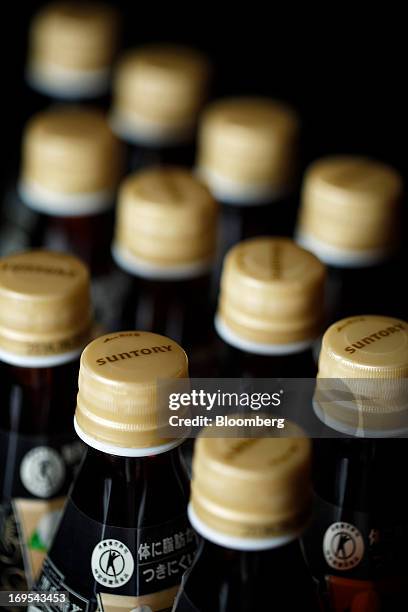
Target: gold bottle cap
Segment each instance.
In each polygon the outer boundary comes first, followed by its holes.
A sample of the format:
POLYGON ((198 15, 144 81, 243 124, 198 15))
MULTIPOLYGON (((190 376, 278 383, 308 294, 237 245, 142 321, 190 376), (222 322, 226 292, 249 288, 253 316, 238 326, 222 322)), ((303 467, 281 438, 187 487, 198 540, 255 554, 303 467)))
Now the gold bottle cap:
POLYGON ((218 206, 207 188, 196 179, 186 170, 174 167, 163 167, 144 170, 126 178, 122 185, 119 195, 113 253, 118 264, 133 274, 159 278, 184 278, 196 276, 208 270, 215 253, 218 206))
POLYGON ((319 376, 328 378, 332 377, 337 378, 400 378, 408 376, 408 324, 401 320, 385 316, 367 315, 344 319, 330 326, 324 334, 319 361, 319 376))
MULTIPOLYGON (((137 455, 141 449, 145 449, 142 454, 148 454, 147 449, 162 447, 165 451, 172 442, 174 446, 181 441, 171 441, 161 435, 161 430, 168 427, 167 410, 161 411, 161 399, 160 390, 169 387, 173 381, 188 378, 188 359, 182 348, 172 340, 163 336, 147 332, 132 331, 109 334, 98 338, 89 344, 82 353, 79 377, 79 389, 75 416, 77 432, 86 443, 103 451, 121 455, 137 455)), ((167 398, 164 393, 163 401, 167 398)))
POLYGON ((315 406, 321 419, 337 430, 356 435, 362 435, 374 432, 397 432, 408 427, 407 379, 408 375, 408 323, 398 319, 382 316, 367 315, 344 319, 330 326, 324 335, 319 360, 318 383, 315 395, 315 406))
POLYGON ((23 141, 22 164, 19 189, 22 199, 27 205, 47 214, 69 216, 93 214, 111 206, 122 169, 122 152, 121 145, 111 131, 103 114, 96 110, 62 107, 37 114, 29 122, 25 130, 23 141))
POLYGON ((198 172, 206 180, 218 200, 237 204, 254 203, 276 199, 289 189, 295 172, 299 123, 296 114, 285 105, 274 100, 258 98, 236 98, 218 101, 208 107, 202 118, 199 137, 198 172))
POLYGON ((271 354, 279 354, 297 352, 311 345, 320 332, 323 316, 324 290, 326 271, 324 265, 313 255, 286 238, 263 237, 242 241, 227 253, 223 267, 216 325, 219 335, 228 343, 248 352, 271 354))
POLYGON ((370 265, 382 259, 394 248, 397 237, 398 213, 402 190, 402 179, 394 169, 382 163, 366 158, 354 156, 340 156, 320 159, 311 165, 304 178, 302 202, 298 225, 298 241, 328 264, 341 266, 370 265))
POLYGON ((160 144, 181 142, 191 138, 199 110, 206 98, 209 74, 209 66, 206 58, 195 50, 171 45, 150 45, 128 52, 120 62, 115 76, 114 87, 114 101, 112 120, 115 130, 124 140, 138 143, 143 142, 160 144))
POLYGON ((27 77, 33 88, 53 97, 66 99, 87 98, 103 94, 108 90, 111 66, 115 54, 118 30, 118 17, 116 11, 108 5, 100 3, 67 1, 47 4, 35 17, 30 30, 29 53, 27 71, 27 77))
POLYGON ((89 339, 92 316, 89 272, 79 259, 69 255, 45 251, 29 251, 0 258, 0 359, 20 365, 28 365, 44 361, 44 365, 67 361, 72 352, 79 356, 80 350, 89 339))
POLYGON ((236 538, 255 540, 278 537, 301 531, 309 515, 311 500, 310 466, 311 458, 311 443, 302 430, 286 421, 284 437, 266 438, 217 438, 201 436, 197 439, 194 454, 190 515, 194 527, 207 536, 207 530, 236 538))

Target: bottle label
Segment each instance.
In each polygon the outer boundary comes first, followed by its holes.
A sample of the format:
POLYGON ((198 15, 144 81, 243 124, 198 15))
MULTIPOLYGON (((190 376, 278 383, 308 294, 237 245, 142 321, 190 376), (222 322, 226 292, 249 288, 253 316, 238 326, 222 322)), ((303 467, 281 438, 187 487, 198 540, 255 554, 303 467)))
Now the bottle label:
POLYGON ((318 580, 326 598, 330 603, 333 612, 347 612, 358 604, 358 610, 369 612, 376 610, 378 606, 399 601, 400 595, 405 588, 404 583, 408 568, 408 562, 406 552, 408 548, 408 517, 396 516, 385 517, 363 512, 344 510, 316 496, 314 518, 312 524, 305 534, 303 540, 306 556, 313 575, 318 580))
MULTIPOLYGON (((166 612, 171 610, 182 576, 192 563, 196 547, 196 538, 185 514, 163 524, 139 529, 117 527, 99 523, 84 514, 72 501, 68 499, 58 531, 58 536, 54 541, 37 584, 38 590, 45 591, 61 590, 68 591, 70 603, 77 612, 93 610, 112 610, 122 606, 142 612, 166 612)), ((49 610, 59 609, 50 604, 49 610)))
POLYGON ((31 586, 37 578, 59 521, 66 494, 83 453, 83 444, 71 436, 59 436, 54 438, 30 437, 0 431, 0 464, 2 492, 2 499, 0 506, 0 589, 7 590, 24 589, 31 586))

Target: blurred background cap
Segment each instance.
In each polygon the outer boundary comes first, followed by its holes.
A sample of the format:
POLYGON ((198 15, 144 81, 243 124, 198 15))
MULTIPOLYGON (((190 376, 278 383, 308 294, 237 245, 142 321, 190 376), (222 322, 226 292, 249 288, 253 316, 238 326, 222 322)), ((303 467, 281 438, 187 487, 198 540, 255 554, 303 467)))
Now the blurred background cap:
POLYGON ((303 184, 302 201, 297 231, 299 242, 329 264, 336 265, 371 264, 382 259, 397 247, 403 184, 399 173, 388 165, 372 159, 356 156, 330 156, 315 161, 306 172, 303 184))
POLYGON ((119 60, 114 79, 114 101, 112 111, 112 123, 116 132, 126 141, 138 143, 173 144, 190 139, 196 123, 198 114, 206 98, 210 68, 207 59, 195 49, 170 44, 153 44, 129 51, 119 60))
POLYGON ((187 170, 175 167, 149 168, 128 176, 122 184, 119 195, 115 233, 114 255, 118 264, 133 274, 147 276, 179 275, 181 277, 198 275, 208 270, 215 254, 218 206, 208 189, 187 170))
POLYGON ((29 49, 26 72, 29 83, 35 89, 54 98, 77 99, 98 96, 108 91, 111 68, 117 45, 119 19, 115 8, 111 5, 97 2, 67 1, 47 4, 36 14, 31 24, 29 39, 29 49))
POLYGON ((268 98, 230 98, 215 102, 208 107, 204 113, 200 125, 198 149, 197 171, 210 187, 216 197, 222 201, 253 200, 257 201, 266 200, 270 201, 280 197, 290 189, 297 165, 297 155, 299 131, 299 121, 295 112, 285 104, 268 98))

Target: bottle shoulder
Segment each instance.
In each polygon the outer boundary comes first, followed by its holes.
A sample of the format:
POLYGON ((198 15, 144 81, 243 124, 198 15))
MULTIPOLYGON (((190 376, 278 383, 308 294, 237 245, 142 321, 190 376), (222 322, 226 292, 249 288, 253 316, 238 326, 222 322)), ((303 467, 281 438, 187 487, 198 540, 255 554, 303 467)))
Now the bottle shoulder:
POLYGON ((307 612, 314 612, 319 610, 313 582, 304 560, 298 539, 290 544, 280 548, 266 551, 241 552, 210 545, 205 541, 201 543, 193 565, 185 577, 176 612, 182 612, 188 609, 186 602, 190 604, 194 612, 249 612, 255 609, 292 609, 301 609, 307 612), (270 608, 265 608, 266 602, 270 602, 270 608))
POLYGON ((186 513, 189 494, 189 480, 179 447, 166 453, 152 457, 113 457, 92 449, 88 450, 71 491, 71 499, 80 511, 95 521, 123 527, 137 528, 159 524, 186 513))

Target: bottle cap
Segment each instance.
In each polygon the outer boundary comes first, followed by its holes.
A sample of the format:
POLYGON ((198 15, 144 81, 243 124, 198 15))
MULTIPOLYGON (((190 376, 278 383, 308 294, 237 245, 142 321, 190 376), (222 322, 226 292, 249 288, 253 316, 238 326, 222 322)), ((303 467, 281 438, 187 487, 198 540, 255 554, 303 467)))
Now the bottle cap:
POLYGON ((285 427, 285 437, 291 431, 290 437, 258 438, 217 438, 200 436, 196 442, 193 463, 191 506, 195 516, 207 527, 222 534, 240 538, 257 539, 275 537, 298 531, 304 526, 310 512, 311 496, 310 470, 311 454, 310 440, 306 438, 301 430, 287 421, 285 427))
POLYGON ((323 316, 324 289, 326 274, 324 265, 312 254, 299 247, 289 239, 283 238, 260 237, 243 241, 234 247, 228 252, 224 261, 216 323, 218 332, 226 342, 248 352, 271 354, 297 352, 310 345, 320 333, 323 316))
POLYGON ((92 317, 89 272, 79 259, 69 255, 45 251, 30 251, 0 258, 0 357, 4 360, 28 365, 29 358, 60 355, 79 351, 89 339, 92 317))
POLYGON ((394 169, 380 162, 357 156, 324 157, 312 164, 306 173, 303 186, 302 204, 298 224, 298 241, 327 263, 336 266, 348 266, 371 265, 377 261, 381 261, 396 246, 399 205, 402 193, 402 179, 394 169))
POLYGON ((54 2, 47 5, 36 15, 31 24, 27 73, 28 79, 33 88, 53 97, 67 99, 86 98, 100 95, 108 91, 110 71, 116 48, 118 24, 117 12, 109 5, 93 2, 69 2, 54 2))
POLYGON ((319 416, 335 429, 356 435, 400 431, 408 425, 407 410, 408 344, 408 324, 401 320, 384 316, 365 315, 344 319, 330 326, 324 335, 319 360, 318 383, 315 395, 315 405, 320 413, 319 416))
POLYGON ((171 45, 149 45, 129 52, 121 59, 116 72, 114 86, 114 103, 112 115, 112 121, 116 132, 126 141, 150 144, 172 144, 189 140, 194 129, 198 113, 206 97, 209 72, 209 66, 205 57, 195 50, 171 45))
POLYGON ((162 412, 161 402, 169 399, 167 393, 159 394, 164 387, 167 391, 173 381, 188 378, 188 359, 182 348, 172 340, 160 335, 147 332, 130 331, 110 334, 99 337, 88 345, 82 353, 79 377, 79 389, 77 401, 76 418, 77 433, 90 445, 114 454, 137 454, 137 449, 166 446, 170 441, 161 435, 161 430, 168 429, 168 413, 167 408, 162 412))
POLYGON ((163 167, 144 170, 126 178, 122 185, 119 195, 113 253, 118 264, 133 274, 151 277, 181 277, 196 276, 209 268, 215 253, 218 206, 208 190, 186 170, 174 167, 163 167))
POLYGON ((121 145, 110 130, 103 114, 99 111, 74 108, 62 107, 37 114, 29 122, 25 130, 23 142, 22 165, 19 188, 22 198, 27 205, 49 214, 74 216, 93 213, 112 205, 115 190, 120 177, 122 165, 121 145))
POLYGON ((202 118, 199 137, 198 172, 204 178, 216 197, 223 202, 240 204, 251 203, 255 204, 276 199, 289 190, 295 172, 299 126, 297 115, 285 105, 274 100, 258 98, 235 98, 218 101, 209 106, 202 118))

